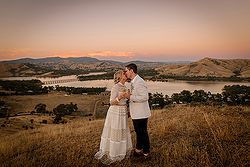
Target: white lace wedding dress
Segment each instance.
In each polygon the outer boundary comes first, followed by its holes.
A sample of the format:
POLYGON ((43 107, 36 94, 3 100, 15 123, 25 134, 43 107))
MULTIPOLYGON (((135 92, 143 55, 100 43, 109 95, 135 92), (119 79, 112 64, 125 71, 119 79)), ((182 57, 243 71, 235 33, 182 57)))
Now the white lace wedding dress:
MULTIPOLYGON (((101 138, 100 147, 99 151, 95 154, 95 158, 101 160, 101 162, 108 165, 116 161, 120 161, 127 157, 129 157, 132 149, 132 145, 131 136, 128 124, 128 110, 126 104, 126 100, 122 100, 117 104, 119 105, 111 105, 108 110, 106 117, 104 126, 101 138)), ((120 91, 121 93, 126 87, 120 83, 116 83, 112 88, 111 92, 110 101, 115 99, 118 95, 120 91)))

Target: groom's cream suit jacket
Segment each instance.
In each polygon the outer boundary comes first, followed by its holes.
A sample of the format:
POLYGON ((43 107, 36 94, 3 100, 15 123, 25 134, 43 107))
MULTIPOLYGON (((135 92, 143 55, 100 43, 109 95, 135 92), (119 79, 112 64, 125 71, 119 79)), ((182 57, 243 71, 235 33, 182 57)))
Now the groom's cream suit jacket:
POLYGON ((150 108, 149 107, 148 100, 149 96, 148 95, 148 90, 145 82, 139 75, 135 75, 137 76, 131 81, 131 93, 129 106, 131 118, 134 119, 140 119, 147 118, 151 116, 150 108))

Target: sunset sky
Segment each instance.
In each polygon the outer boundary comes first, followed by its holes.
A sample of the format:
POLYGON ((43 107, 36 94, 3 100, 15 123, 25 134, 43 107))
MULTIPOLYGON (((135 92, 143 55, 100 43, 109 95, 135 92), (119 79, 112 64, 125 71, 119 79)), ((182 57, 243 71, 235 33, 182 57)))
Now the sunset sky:
POLYGON ((94 57, 100 59, 108 59, 122 61, 140 60, 149 61, 175 61, 198 60, 206 57, 227 59, 238 58, 250 58, 250 0, 136 0, 24 0, 0 0, 0 61, 28 57, 32 58, 51 57, 74 57, 85 56, 94 57))

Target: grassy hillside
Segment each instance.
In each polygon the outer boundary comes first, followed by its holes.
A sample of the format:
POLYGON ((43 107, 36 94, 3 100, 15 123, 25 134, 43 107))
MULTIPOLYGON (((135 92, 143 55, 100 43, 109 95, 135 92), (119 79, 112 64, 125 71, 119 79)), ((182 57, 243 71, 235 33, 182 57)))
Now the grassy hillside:
POLYGON ((229 77, 233 76, 242 77, 247 78, 245 77, 250 77, 250 60, 248 59, 245 60, 241 59, 235 59, 231 60, 223 59, 218 59, 204 58, 202 60, 185 65, 167 65, 156 69, 160 74, 165 75, 187 76, 203 76, 224 77, 229 77))
POLYGON ((26 76, 34 75, 36 72, 32 69, 25 65, 17 64, 6 64, 0 63, 0 77, 4 77, 17 76, 23 76, 24 72, 26 76))
MULTIPOLYGON (((27 95, 23 96, 19 95, 13 96, 4 96, 0 97, 0 100, 2 100, 6 102, 6 104, 9 108, 10 115, 14 115, 16 113, 25 112, 29 112, 33 111, 36 105, 40 103, 46 104, 46 108, 47 110, 52 112, 55 107, 60 104, 68 104, 71 102, 78 105, 78 112, 80 112, 84 114, 92 113, 95 103, 99 100, 104 101, 108 101, 105 99, 110 99, 105 96, 99 95, 87 95, 89 96, 79 94, 69 95, 64 94, 66 93, 60 92, 52 92, 52 93, 41 95, 27 95)), ((101 106, 101 103, 98 103, 98 110, 101 106)))
MULTIPOLYGON (((62 58, 58 57, 50 57, 37 59, 26 58, 14 60, 0 62, 0 77, 24 76, 39 76, 44 77, 42 76, 52 77, 70 75, 78 75, 87 73, 91 72, 95 72, 112 71, 120 69, 124 69, 127 64, 133 62, 128 62, 124 63, 110 60, 99 60, 95 58, 87 57, 62 58)), ((160 66, 166 63, 154 62, 150 62, 136 61, 132 63, 138 64, 138 66, 141 70, 144 69, 144 70, 149 69, 153 69, 160 66)))
MULTIPOLYGON (((152 112, 152 116, 149 120, 149 133, 151 144, 151 159, 145 161, 142 159, 133 157, 111 165, 112 166, 188 166, 250 166, 250 161, 249 153, 250 147, 250 111, 249 107, 234 106, 232 107, 226 106, 222 107, 202 106, 191 107, 189 106, 176 106, 160 110, 156 110, 152 112)), ((80 118, 72 120, 67 124, 51 125, 46 125, 39 128, 27 130, 0 138, 0 162, 1 166, 101 166, 101 163, 94 159, 94 154, 98 151, 100 139, 104 122, 104 119, 100 119, 91 121, 87 118, 80 118)), ((129 120, 133 144, 135 137, 131 120, 129 120)))

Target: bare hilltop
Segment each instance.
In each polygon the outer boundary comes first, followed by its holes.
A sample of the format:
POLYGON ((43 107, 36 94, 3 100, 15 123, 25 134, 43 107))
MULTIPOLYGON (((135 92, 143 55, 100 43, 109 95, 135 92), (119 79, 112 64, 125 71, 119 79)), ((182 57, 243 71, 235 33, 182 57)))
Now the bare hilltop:
POLYGON ((67 58, 62 58, 56 57, 54 58, 30 59, 21 59, 9 61, 4 61, 0 62, 0 77, 18 77, 22 76, 55 77, 63 76, 68 75, 79 75, 88 73, 93 72, 106 72, 112 76, 114 71, 124 68, 126 64, 132 63, 136 63, 138 66, 140 75, 141 73, 148 79, 153 78, 175 78, 182 77, 182 79, 186 77, 192 78, 193 77, 199 77, 203 78, 205 77, 226 78, 224 79, 236 78, 239 80, 249 80, 250 76, 250 59, 221 59, 205 58, 198 61, 192 62, 179 61, 173 62, 149 62, 139 61, 125 62, 121 62, 106 60, 100 60, 92 58, 87 57, 67 58))
POLYGON ((205 58, 196 62, 193 62, 189 64, 183 64, 179 65, 175 64, 171 65, 166 65, 155 69, 159 72, 159 73, 165 75, 186 76, 203 76, 224 77, 230 77, 234 76, 239 77, 243 77, 245 78, 250 77, 250 59, 219 59, 205 58))
POLYGON ((167 64, 160 62, 147 62, 139 61, 121 62, 109 60, 100 60, 95 58, 87 57, 75 57, 67 58, 53 57, 44 58, 36 59, 26 58, 14 60, 0 62, 0 77, 26 76, 53 76, 70 75, 74 75, 86 73, 99 71, 103 71, 107 72, 116 70, 123 69, 126 64, 132 63, 136 63, 140 69, 153 69, 162 65, 167 64))

